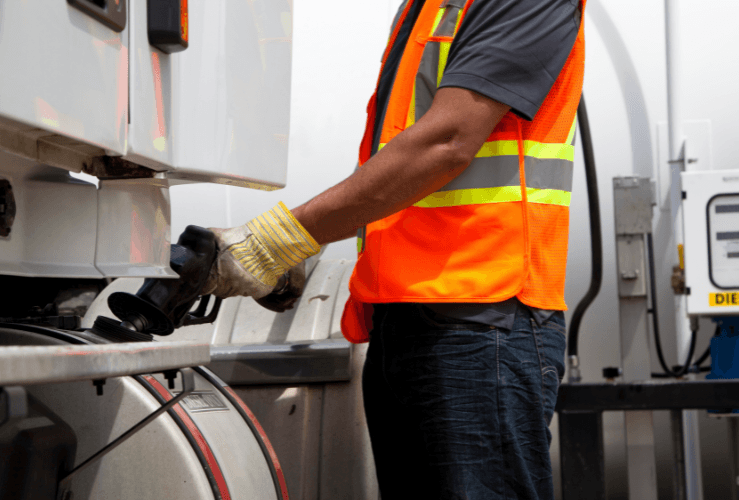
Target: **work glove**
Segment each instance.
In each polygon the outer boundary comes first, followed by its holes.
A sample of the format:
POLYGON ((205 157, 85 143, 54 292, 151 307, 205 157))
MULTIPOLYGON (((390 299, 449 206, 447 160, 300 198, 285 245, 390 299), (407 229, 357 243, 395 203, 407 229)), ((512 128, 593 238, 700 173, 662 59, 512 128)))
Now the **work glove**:
POLYGON ((269 294, 255 301, 267 309, 277 312, 283 312, 293 308, 294 304, 302 295, 306 279, 306 266, 304 261, 287 271, 280 279, 274 290, 269 294))
POLYGON ((216 236, 217 257, 211 268, 209 277, 201 293, 205 295, 212 294, 220 298, 226 298, 234 296, 248 296, 258 300, 264 298, 262 305, 272 310, 290 308, 296 299, 286 304, 284 299, 289 299, 291 294, 302 293, 302 287, 305 281, 305 268, 301 265, 305 259, 320 252, 320 246, 290 212, 281 201, 277 206, 243 225, 231 229, 209 228, 216 236), (277 300, 277 296, 287 294, 282 300, 277 300))

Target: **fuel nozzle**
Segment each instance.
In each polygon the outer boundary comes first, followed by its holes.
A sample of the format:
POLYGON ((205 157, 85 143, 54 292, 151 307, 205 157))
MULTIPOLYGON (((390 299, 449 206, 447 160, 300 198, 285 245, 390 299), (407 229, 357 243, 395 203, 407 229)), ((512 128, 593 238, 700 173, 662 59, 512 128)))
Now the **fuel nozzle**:
POLYGON ((135 295, 123 292, 117 292, 110 295, 108 302, 110 309, 121 321, 120 325, 131 331, 148 334, 168 335, 181 326, 213 322, 217 316, 221 300, 217 298, 210 313, 205 315, 210 296, 200 297, 200 292, 204 286, 217 253, 215 235, 207 229, 191 225, 180 236, 177 243, 171 246, 170 267, 179 275, 179 279, 148 278, 135 295), (190 312, 199 297, 200 302, 196 311, 190 312))

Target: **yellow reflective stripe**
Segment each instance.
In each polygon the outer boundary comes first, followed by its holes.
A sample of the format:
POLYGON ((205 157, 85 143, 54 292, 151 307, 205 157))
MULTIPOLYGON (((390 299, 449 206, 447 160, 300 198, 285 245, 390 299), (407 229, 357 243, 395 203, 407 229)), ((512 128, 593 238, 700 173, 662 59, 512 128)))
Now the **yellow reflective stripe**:
POLYGON ((450 48, 451 46, 451 42, 440 42, 439 47, 439 61, 437 77, 437 87, 440 85, 447 62, 450 48))
POLYGON ((504 186, 502 187, 467 189, 436 192, 429 195, 415 204, 416 207, 429 208, 459 206, 463 205, 480 204, 521 201, 521 188, 518 186, 504 186))
MULTIPOLYGON (((439 61, 437 79, 437 87, 440 86, 444 71, 446 66, 451 45, 451 42, 440 42, 439 53, 439 61)), ((457 13, 457 17, 453 36, 456 36, 457 31, 459 27, 462 17, 463 10, 462 12, 461 8, 457 13)))
POLYGON ((518 142, 514 140, 502 140, 500 141, 495 141, 485 142, 476 155, 476 157, 481 158, 497 156, 518 156, 518 142))
POLYGON ((387 143, 380 143, 378 147, 378 152, 384 148, 385 147, 387 143))
POLYGON ((542 143, 528 140, 524 142, 524 155, 541 159, 559 159, 571 161, 574 161, 574 146, 568 144, 546 143, 542 143))
POLYGON ((363 243, 363 239, 359 237, 357 239, 357 252, 360 253, 362 252, 363 243))
POLYGON ((571 201, 571 192, 551 189, 539 189, 527 188, 527 199, 528 203, 548 204, 552 205, 569 206, 571 201))
MULTIPOLYGON (((568 144, 546 143, 541 143, 536 141, 526 140, 524 143, 524 155, 541 159, 560 159, 574 161, 574 146, 568 144)), ((510 155, 518 155, 518 143, 514 140, 503 140, 501 141, 493 141, 484 143, 482 147, 475 156, 477 157, 486 157, 510 155)))
POLYGON ((442 19, 443 15, 445 11, 445 7, 441 7, 438 11, 432 28, 429 34, 429 36, 433 36, 433 35, 436 31, 442 19))
POLYGON ((565 143, 572 146, 575 136, 577 121, 577 115, 576 115, 573 121, 572 125, 565 143))
MULTIPOLYGON (((524 143, 524 155, 540 159, 558 159, 570 161, 574 161, 574 146, 567 144, 543 143, 527 140, 524 143)), ((514 140, 503 140, 501 141, 492 141, 484 143, 476 155, 477 158, 481 158, 499 156, 518 156, 518 143, 514 140)), ((387 144, 382 142, 378 148, 378 152, 387 144)))
MULTIPOLYGON (((521 188, 517 186, 505 186, 501 187, 468 189, 449 191, 444 191, 433 193, 416 203, 414 207, 426 208, 449 207, 466 205, 511 202, 522 201, 521 188)), ((532 203, 570 206, 571 192, 549 189, 542 189, 526 188, 528 202, 532 203)))

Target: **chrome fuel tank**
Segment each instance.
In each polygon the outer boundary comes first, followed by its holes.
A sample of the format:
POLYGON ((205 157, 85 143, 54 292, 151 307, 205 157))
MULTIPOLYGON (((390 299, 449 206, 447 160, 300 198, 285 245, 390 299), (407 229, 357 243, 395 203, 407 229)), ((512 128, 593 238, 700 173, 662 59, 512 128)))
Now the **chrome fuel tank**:
MULTIPOLYGON (((284 478, 271 446, 259 423, 249 409, 224 383, 204 368, 195 368, 195 390, 165 414, 159 416, 125 442, 91 465, 74 476, 64 490, 71 492, 74 499, 118 498, 123 499, 269 499, 282 500, 287 498, 284 478)), ((172 390, 167 388, 167 381, 160 374, 112 378, 105 381, 101 396, 89 382, 76 382, 27 386, 28 394, 45 406, 74 431, 77 440, 74 467, 78 466, 99 450, 122 434, 181 391, 179 379, 172 390)), ((25 332, 13 332, 10 327, 0 330, 0 343, 45 345, 53 342, 43 335, 25 332)), ((34 471, 36 475, 50 472, 34 471)))

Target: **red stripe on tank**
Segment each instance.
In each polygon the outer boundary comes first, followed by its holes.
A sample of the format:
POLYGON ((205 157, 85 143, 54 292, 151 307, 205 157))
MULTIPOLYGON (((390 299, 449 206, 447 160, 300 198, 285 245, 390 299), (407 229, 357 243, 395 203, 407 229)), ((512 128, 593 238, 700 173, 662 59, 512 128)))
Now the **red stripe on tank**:
POLYGON ((224 386, 225 390, 227 390, 236 401, 242 409, 248 416, 252 422, 260 437, 263 441, 267 449, 277 474, 281 490, 283 500, 288 500, 288 493, 283 471, 279 463, 278 457, 267 436, 264 430, 253 413, 235 392, 230 387, 224 386))
MULTIPOLYGON (((209 445, 197 426, 180 404, 176 404, 173 409, 181 419, 197 443, 201 451, 205 457, 213 475, 223 500, 231 500, 230 492, 220 467, 209 445)), ((170 401, 173 397, 171 393, 153 377, 149 375, 143 376, 166 401, 170 401)))

